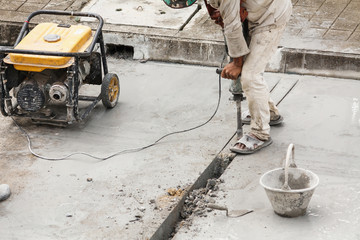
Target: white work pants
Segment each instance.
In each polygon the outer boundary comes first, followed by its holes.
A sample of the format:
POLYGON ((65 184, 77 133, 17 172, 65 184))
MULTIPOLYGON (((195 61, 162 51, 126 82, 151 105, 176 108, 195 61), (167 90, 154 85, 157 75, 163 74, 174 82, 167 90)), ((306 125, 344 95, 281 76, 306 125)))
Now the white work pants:
POLYGON ((279 115, 279 111, 270 97, 270 94, 266 83, 263 77, 264 72, 267 65, 277 48, 282 34, 285 28, 285 24, 273 29, 261 32, 257 32, 251 36, 250 48, 250 52, 247 56, 242 69, 241 80, 243 90, 247 98, 249 110, 251 116, 250 133, 262 140, 267 140, 270 136, 270 128, 269 123, 270 119, 276 119, 279 115))

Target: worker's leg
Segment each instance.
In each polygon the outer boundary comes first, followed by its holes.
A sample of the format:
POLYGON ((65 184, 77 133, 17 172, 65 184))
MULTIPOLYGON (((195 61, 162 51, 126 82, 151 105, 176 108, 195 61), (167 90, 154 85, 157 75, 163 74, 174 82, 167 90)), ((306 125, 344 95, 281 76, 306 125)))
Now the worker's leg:
POLYGON ((268 103, 269 104, 270 116, 270 120, 276 120, 278 119, 280 114, 279 111, 274 102, 271 98, 271 96, 268 103))
POLYGON ((285 26, 282 26, 271 30, 257 33, 252 35, 250 46, 250 52, 245 61, 242 71, 241 81, 243 89, 247 98, 251 117, 250 133, 259 139, 266 140, 270 137, 270 128, 269 124, 270 118, 270 110, 275 115, 279 115, 277 108, 270 98, 270 94, 263 76, 266 66, 278 47, 281 36, 285 26))

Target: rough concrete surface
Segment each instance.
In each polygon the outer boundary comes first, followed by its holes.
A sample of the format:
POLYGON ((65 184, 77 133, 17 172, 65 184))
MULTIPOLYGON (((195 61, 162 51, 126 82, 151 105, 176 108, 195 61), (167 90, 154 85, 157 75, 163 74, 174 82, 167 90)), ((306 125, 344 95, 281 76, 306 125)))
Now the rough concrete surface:
MULTIPOLYGON (((286 123, 272 129, 273 145, 254 155, 236 157, 218 181, 216 192, 206 192, 212 201, 231 210, 254 209, 252 213, 236 219, 226 218, 225 213, 216 210, 208 211, 201 206, 202 214, 190 216, 187 223, 177 225, 175 239, 350 239, 360 239, 359 222, 359 154, 359 81, 267 73, 266 78, 270 88, 275 87, 272 93, 273 101, 278 102, 286 123), (274 213, 264 191, 259 184, 259 178, 267 171, 281 166, 287 146, 291 142, 296 145, 295 159, 299 166, 314 171, 321 179, 312 199, 306 216, 293 219, 281 218, 274 213)), ((27 142, 10 118, 0 118, 0 183, 9 183, 12 193, 11 197, 0 204, 0 239, 149 239, 174 209, 187 188, 193 184, 235 132, 235 107, 228 100, 227 84, 224 84, 220 111, 209 124, 192 132, 171 136, 152 148, 139 152, 120 155, 102 162, 83 156, 76 156, 66 161, 48 161, 34 158, 27 149, 27 142)), ((56 158, 72 152, 87 152, 99 156, 106 156, 125 149, 141 147, 153 142, 164 134, 203 123, 215 110, 217 95, 217 78, 214 68, 149 62, 142 64, 112 58, 109 68, 120 76, 122 90, 119 104, 114 110, 105 110, 100 103, 86 122, 65 128, 37 126, 27 121, 19 121, 29 133, 36 153, 56 158)), ((182 31, 177 30, 197 6, 171 14, 175 10, 165 9, 160 1, 146 1, 74 0, 70 1, 42 0, 24 0, 12 1, 0 0, 0 44, 13 44, 20 26, 31 12, 43 9, 75 11, 96 11, 105 17, 104 36, 106 44, 125 45, 135 48, 133 58, 218 66, 224 53, 223 38, 220 28, 211 22, 204 6, 182 31)), ((334 0, 293 0, 294 10, 277 52, 267 70, 280 72, 323 75, 359 79, 360 27, 359 9, 360 0, 334 0)), ((58 21, 66 21, 96 26, 85 19, 62 18, 58 21)), ((52 21, 53 17, 40 17, 33 21, 52 21)), ((85 86, 82 90, 95 91, 99 89, 85 86)))
POLYGON ((359 96, 360 85, 358 81, 305 76, 287 75, 286 78, 300 80, 295 87, 279 106, 286 122, 281 126, 272 128, 272 136, 274 143, 266 149, 256 154, 249 156, 237 156, 221 177, 224 182, 219 185, 220 191, 216 204, 228 207, 230 210, 253 209, 254 212, 239 218, 227 218, 223 212, 215 211, 209 213, 207 217, 194 217, 192 226, 180 229, 174 239, 178 240, 187 239, 290 239, 346 239, 353 240, 360 239, 360 231, 358 227, 360 223, 359 211, 360 207, 359 160, 360 156, 359 143, 360 116, 359 109, 359 96), (266 172, 282 166, 287 148, 290 143, 295 143, 295 160, 298 167, 310 170, 319 176, 320 182, 310 202, 306 215, 298 218, 284 218, 275 214, 264 190, 259 183, 260 177, 266 172))
MULTIPOLYGON (((0 239, 149 239, 168 215, 180 197, 168 195, 168 188, 185 189, 193 183, 232 136, 236 127, 233 103, 228 101, 229 93, 224 83, 221 106, 216 116, 208 125, 193 131, 168 137, 155 146, 140 152, 122 155, 100 162, 85 156, 77 156, 65 161, 48 161, 35 158, 28 152, 26 140, 10 118, 1 117, 1 136, 0 182, 9 184, 12 191, 11 197, 0 205, 0 239)), ((168 133, 196 126, 206 121, 215 111, 218 95, 218 78, 214 68, 154 63, 139 63, 111 58, 109 70, 118 73, 121 83, 121 95, 117 107, 107 111, 101 104, 91 113, 87 122, 65 128, 37 126, 27 121, 19 121, 25 130, 30 134, 35 152, 50 157, 58 157, 74 152, 85 152, 99 156, 106 156, 119 151, 146 146, 168 133)))
MULTIPOLYGON (((166 8, 162 1, 124 1, 100 0, 44 1, 23 0, 0 5, 0 38, 1 44, 12 45, 20 26, 32 11, 44 9, 74 11, 88 11, 98 13, 104 17, 106 21, 104 28, 106 43, 130 46, 134 48, 134 59, 143 59, 204 65, 217 66, 223 57, 224 44, 221 28, 213 23, 209 17, 203 3, 200 3, 201 8, 188 23, 184 25, 197 6, 196 4, 188 9, 177 10, 166 8), (180 26, 184 26, 183 30, 179 31, 180 26)), ((344 0, 340 1, 326 0, 307 1, 303 0, 293 0, 293 13, 290 21, 281 40, 280 47, 267 70, 275 72, 309 74, 358 79, 360 46, 359 45, 360 33, 358 11, 360 7, 360 2, 356 0, 344 0), (306 59, 317 59, 318 67, 306 63, 306 59), (336 61, 336 68, 332 65, 336 61), (287 68, 288 63, 292 68, 287 68)), ((84 19, 74 19, 60 18, 75 25, 74 20, 95 27, 95 25, 84 19)), ((35 23, 41 20, 55 20, 48 16, 41 19, 34 19, 35 23)))
POLYGON ((133 1, 129 0, 123 0, 120 5, 119 1, 107 0, 100 1, 96 0, 91 0, 81 11, 100 13, 107 23, 117 25, 117 24, 144 27, 157 28, 161 27, 161 28, 178 30, 196 8, 196 4, 190 7, 181 10, 169 8, 161 1, 157 1, 151 2, 144 0, 133 1), (113 11, 103 11, 104 6, 113 11))

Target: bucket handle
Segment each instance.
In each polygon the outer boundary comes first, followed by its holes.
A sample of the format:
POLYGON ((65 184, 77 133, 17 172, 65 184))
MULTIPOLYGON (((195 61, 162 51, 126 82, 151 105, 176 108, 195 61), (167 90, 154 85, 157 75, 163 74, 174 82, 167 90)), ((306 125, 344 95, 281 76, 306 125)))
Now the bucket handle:
POLYGON ((297 168, 294 158, 295 150, 294 144, 291 143, 288 148, 287 151, 285 163, 284 170, 285 168, 285 180, 284 184, 282 188, 282 190, 291 190, 291 189, 288 184, 288 169, 289 167, 293 168, 297 168), (290 156, 291 154, 291 163, 289 162, 290 156))

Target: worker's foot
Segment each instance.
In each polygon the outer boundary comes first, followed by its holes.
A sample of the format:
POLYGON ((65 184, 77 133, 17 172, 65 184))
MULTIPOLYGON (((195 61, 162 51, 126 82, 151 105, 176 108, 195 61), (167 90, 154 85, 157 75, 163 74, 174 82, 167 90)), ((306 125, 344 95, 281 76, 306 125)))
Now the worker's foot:
POLYGON ((6 200, 8 197, 9 199, 9 197, 11 193, 9 185, 5 184, 1 184, 0 187, 0 202, 6 200))
MULTIPOLYGON (((281 115, 277 115, 279 116, 274 117, 274 119, 271 119, 269 123, 270 126, 273 126, 278 125, 282 123, 284 119, 281 115)), ((251 120, 251 116, 248 111, 247 114, 246 113, 244 118, 243 116, 242 123, 246 125, 250 125, 251 120)))
POLYGON ((272 142, 271 136, 270 138, 269 136, 268 140, 261 140, 257 138, 257 137, 250 133, 249 134, 245 134, 240 140, 238 140, 234 146, 229 149, 232 151, 241 154, 251 154, 265 147, 270 145, 272 142))

